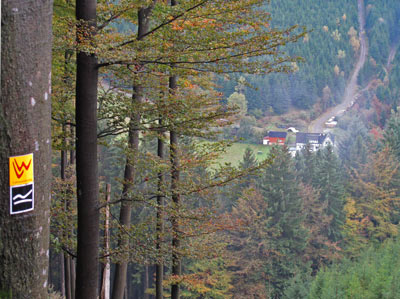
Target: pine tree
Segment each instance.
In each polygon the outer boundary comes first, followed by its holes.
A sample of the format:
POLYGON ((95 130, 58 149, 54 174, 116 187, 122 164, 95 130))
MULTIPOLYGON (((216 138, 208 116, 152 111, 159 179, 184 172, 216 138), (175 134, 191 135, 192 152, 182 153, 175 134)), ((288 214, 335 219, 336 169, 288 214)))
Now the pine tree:
POLYGON ((399 206, 398 202, 399 190, 399 172, 397 160, 390 152, 389 148, 385 148, 384 150, 378 153, 371 154, 369 162, 361 167, 357 170, 352 170, 349 189, 350 195, 346 200, 345 210, 346 212, 346 220, 344 233, 349 252, 354 255, 358 254, 360 249, 370 244, 377 244, 387 239, 398 235, 399 206))
POLYGON ((313 178, 312 185, 315 189, 319 191, 319 200, 322 204, 326 203, 327 207, 326 212, 327 216, 332 216, 331 224, 327 233, 331 241, 336 242, 341 239, 341 232, 345 217, 343 208, 344 208, 344 191, 343 173, 338 159, 334 153, 332 147, 328 145, 328 147, 318 152, 316 156, 316 166, 315 177, 313 178))
POLYGON ((304 215, 301 213, 302 209, 302 201, 296 181, 296 177, 294 169, 293 161, 286 147, 282 148, 275 147, 271 150, 271 154, 275 157, 273 163, 267 167, 265 172, 259 184, 261 192, 267 204, 266 214, 270 219, 265 229, 269 232, 268 251, 269 255, 265 265, 268 278, 267 285, 272 288, 271 295, 272 298, 279 298, 283 293, 285 285, 289 278, 293 277, 294 273, 303 267, 301 260, 305 248, 307 243, 307 230, 303 227, 304 215))
POLYGON ((399 113, 395 113, 397 114, 392 114, 391 118, 389 120, 386 128, 384 134, 384 142, 392 151, 396 156, 399 160, 400 158, 400 120, 399 113))
POLYGON ((250 188, 243 191, 232 209, 232 218, 234 222, 241 223, 241 227, 226 232, 227 237, 229 262, 229 269, 232 274, 232 282, 233 288, 231 292, 232 298, 236 299, 247 298, 269 298, 266 282, 269 276, 265 266, 270 256, 269 246, 271 229, 269 224, 270 220, 267 214, 267 202, 263 197, 257 188, 250 188))

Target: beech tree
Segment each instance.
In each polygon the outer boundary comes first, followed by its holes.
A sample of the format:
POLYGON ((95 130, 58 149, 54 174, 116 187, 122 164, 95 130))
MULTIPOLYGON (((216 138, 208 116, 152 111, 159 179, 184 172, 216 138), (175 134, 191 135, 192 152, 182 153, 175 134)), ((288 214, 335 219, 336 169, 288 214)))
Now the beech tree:
MULTIPOLYGON (((132 109, 129 115, 128 147, 130 151, 127 154, 127 158, 125 166, 124 179, 123 185, 122 198, 128 198, 134 184, 135 174, 137 170, 136 162, 139 149, 139 129, 141 118, 141 113, 132 109)), ((122 259, 116 266, 112 298, 115 299, 123 299, 126 283, 128 261, 122 259)), ((149 15, 154 5, 154 1, 153 4, 147 7, 142 7, 137 9, 138 27, 137 40, 140 41, 147 32, 149 27, 149 15)), ((122 200, 120 211, 120 218, 119 222, 121 226, 129 227, 131 220, 131 206, 132 202, 129 200, 122 200)), ((143 97, 143 87, 139 81, 138 76, 134 76, 133 80, 132 101, 132 106, 139 106, 143 97)), ((123 237, 119 239, 119 246, 125 246, 129 240, 123 237)), ((160 276, 160 271, 158 272, 160 276)))
MULTIPOLYGON (((0 297, 25 298, 47 298, 47 279, 48 273, 50 205, 51 159, 51 135, 50 131, 51 115, 51 46, 52 38, 51 21, 53 8, 51 0, 31 1, 8 0, 2 1, 1 18, 1 94, 0 117, 0 194, 2 199, 0 203, 0 297), (25 165, 25 170, 34 167, 33 211, 10 215, 10 206, 9 157, 33 153, 33 160, 25 165)), ((22 163, 20 176, 24 171, 22 163)))
POLYGON ((97 101, 98 67, 96 55, 85 49, 85 45, 91 42, 96 30, 96 0, 76 0, 77 37, 78 47, 77 52, 76 93, 76 164, 78 211, 77 262, 76 287, 76 299, 96 298, 98 293, 99 269, 99 224, 100 210, 99 212, 97 145, 97 101))
MULTIPOLYGON (((121 1, 114 5, 101 1, 96 16, 96 1, 77 1, 76 9, 77 17, 77 72, 76 93, 78 212, 78 271, 77 281, 85 282, 86 287, 77 285, 77 294, 90 288, 93 297, 97 272, 94 266, 97 262, 98 232, 98 186, 95 141, 96 128, 95 111, 97 103, 97 71, 99 67, 125 65, 134 73, 145 76, 157 74, 174 74, 182 81, 176 83, 191 85, 190 79, 198 76, 200 72, 228 73, 233 72, 264 73, 290 70, 290 62, 297 60, 287 56, 278 50, 279 46, 295 41, 302 36, 302 32, 295 34, 296 26, 279 30, 269 28, 269 16, 260 9, 263 1, 230 1, 227 6, 225 1, 204 1, 194 0, 171 5, 167 2, 157 1, 121 1), (117 18, 141 28, 141 21, 151 24, 142 34, 121 32, 117 32, 108 26, 117 18), (145 4, 156 8, 151 22, 136 12, 149 13, 145 4), (267 58, 262 60, 254 59, 262 56, 267 58), (87 262, 89 267, 82 266, 87 262), (100 25, 96 26, 96 18, 100 25)), ((178 116, 179 124, 166 120, 165 129, 172 132, 171 136, 179 142, 179 136, 173 136, 176 130, 180 136, 187 135, 189 130, 200 132, 208 118, 201 121, 189 113, 184 117, 178 116), (187 124, 191 124, 191 128, 186 130, 187 124)), ((118 132, 148 130, 143 127, 137 128, 138 119, 132 111, 124 116, 118 110, 118 118, 125 120, 129 116, 134 126, 118 132)), ((123 212, 121 216, 125 222, 129 222, 129 198, 122 198, 123 212)), ((184 98, 177 99, 182 113, 188 112, 191 102, 184 98)), ((139 84, 135 84, 135 97, 139 98, 139 84)), ((124 180, 128 190, 131 178, 124 180)), ((171 189, 172 197, 181 196, 171 189)), ((213 114, 211 118, 216 119, 219 114, 213 114)), ((158 119, 162 111, 156 111, 158 119)), ((109 134, 117 134, 118 130, 114 130, 109 134)), ((137 162, 128 160, 127 165, 137 162)), ((199 116, 205 114, 199 109, 199 116)), ((121 291, 120 286, 113 291, 121 291)), ((173 108, 178 107, 175 102, 173 108)), ((96 137, 102 135, 101 131, 96 137)))

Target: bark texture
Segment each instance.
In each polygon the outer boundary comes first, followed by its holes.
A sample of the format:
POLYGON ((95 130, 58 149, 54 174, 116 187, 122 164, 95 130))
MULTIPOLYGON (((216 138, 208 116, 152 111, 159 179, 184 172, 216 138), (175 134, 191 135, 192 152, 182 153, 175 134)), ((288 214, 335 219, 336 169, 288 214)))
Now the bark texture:
POLYGON ((51 102, 50 98, 51 86, 51 42, 52 0, 4 0, 2 4, 1 23, 1 92, 0 115, 0 272, 0 291, 4 297, 7 292, 13 298, 47 298, 49 243, 51 163, 51 102), (9 166, 8 157, 22 154, 34 153, 34 210, 29 212, 10 216, 9 181, 9 166))
MULTIPOLYGON (((98 68, 96 56, 90 53, 78 52, 77 57, 76 102, 76 163, 77 185, 78 211, 77 259, 76 282, 76 299, 96 299, 98 295, 99 275, 99 211, 97 147, 97 98, 98 68)), ((76 18, 91 27, 96 29, 96 0, 76 0, 76 18)), ((84 25, 85 37, 90 38, 95 32, 89 30, 84 25)))

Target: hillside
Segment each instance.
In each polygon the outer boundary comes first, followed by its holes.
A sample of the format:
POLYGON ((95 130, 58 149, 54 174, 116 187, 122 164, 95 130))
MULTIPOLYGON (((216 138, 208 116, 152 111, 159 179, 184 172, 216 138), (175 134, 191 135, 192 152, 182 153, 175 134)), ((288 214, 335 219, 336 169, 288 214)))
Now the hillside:
MULTIPOLYGON (((303 57, 304 61, 294 66, 295 72, 291 74, 271 74, 264 76, 246 76, 246 80, 249 84, 244 91, 249 113, 256 115, 262 111, 263 115, 285 114, 294 108, 307 110, 312 120, 330 107, 335 106, 342 102, 346 86, 350 79, 360 56, 361 46, 357 8, 357 1, 344 0, 338 1, 311 1, 282 0, 284 1, 272 1, 264 7, 271 15, 271 28, 281 28, 286 25, 296 25, 305 26, 309 32, 303 40, 284 49, 288 54, 303 57)), ((368 51, 364 65, 356 79, 356 83, 360 85, 360 89, 366 86, 374 79, 380 79, 380 86, 369 95, 371 99, 376 93, 381 102, 394 108, 398 105, 400 78, 399 63, 399 55, 396 55, 400 39, 399 28, 400 2, 392 0, 384 1, 364 1, 365 13, 365 35, 368 51)), ((227 97, 234 91, 234 82, 224 82, 224 92, 227 97)))

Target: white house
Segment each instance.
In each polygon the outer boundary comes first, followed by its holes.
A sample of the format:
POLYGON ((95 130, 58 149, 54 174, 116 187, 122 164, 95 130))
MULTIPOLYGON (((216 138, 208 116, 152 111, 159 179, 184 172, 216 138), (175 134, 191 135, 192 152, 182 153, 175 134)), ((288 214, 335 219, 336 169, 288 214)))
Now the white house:
POLYGON ((321 133, 305 133, 299 132, 297 133, 296 134, 296 151, 299 151, 303 149, 308 144, 310 145, 310 149, 314 152, 321 148, 323 148, 329 145, 334 145, 334 137, 332 134, 328 133, 327 134, 321 133))

